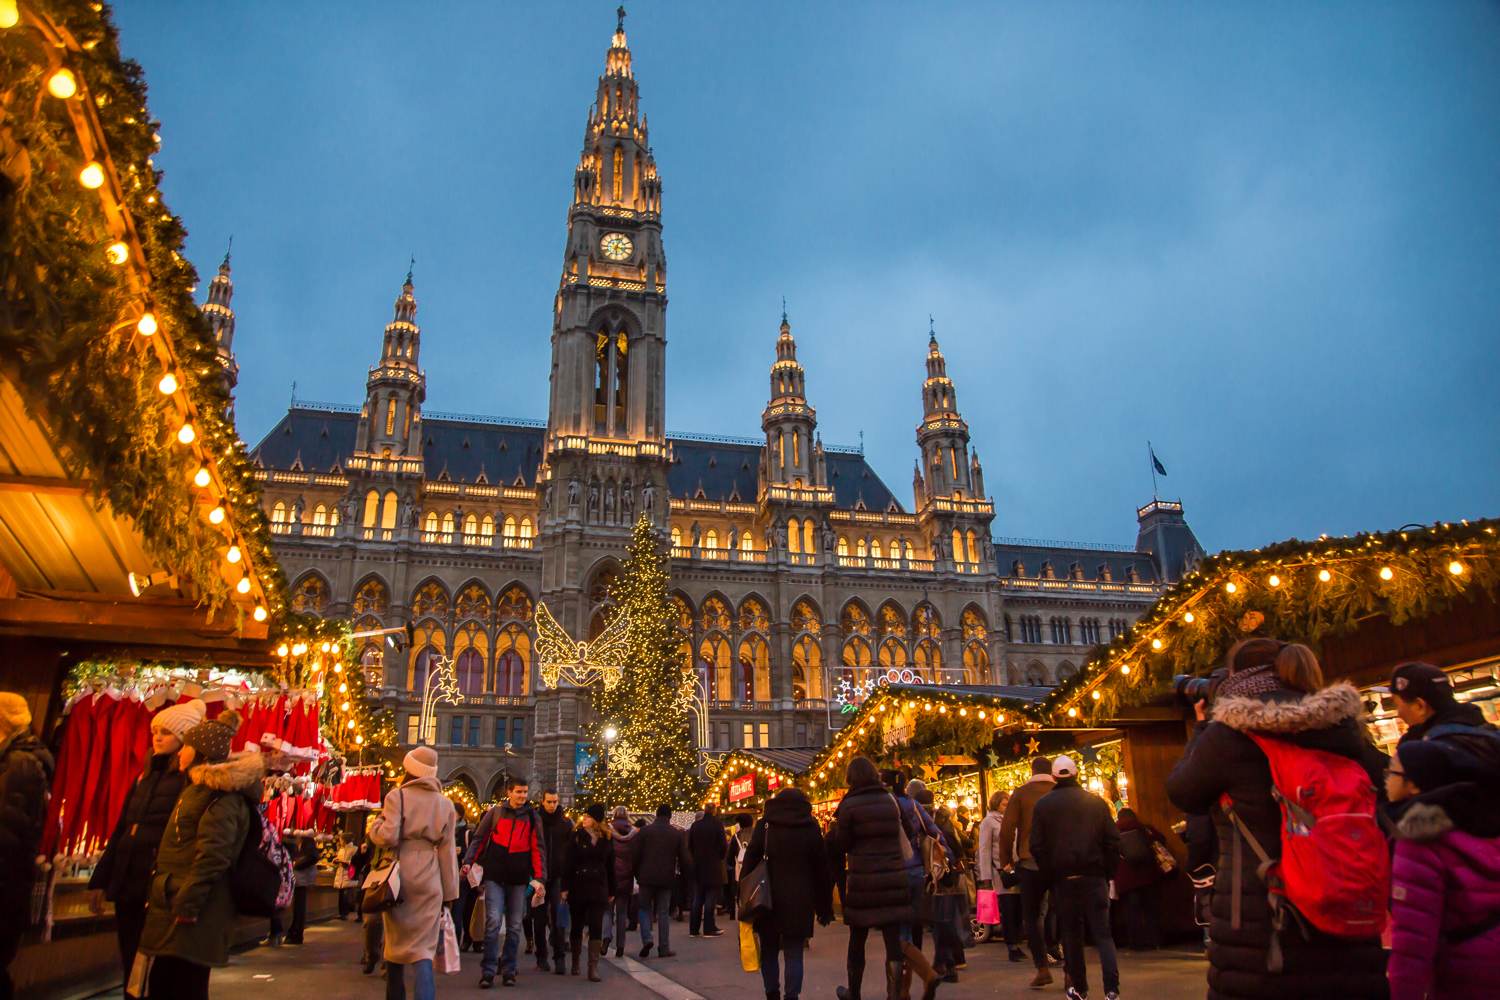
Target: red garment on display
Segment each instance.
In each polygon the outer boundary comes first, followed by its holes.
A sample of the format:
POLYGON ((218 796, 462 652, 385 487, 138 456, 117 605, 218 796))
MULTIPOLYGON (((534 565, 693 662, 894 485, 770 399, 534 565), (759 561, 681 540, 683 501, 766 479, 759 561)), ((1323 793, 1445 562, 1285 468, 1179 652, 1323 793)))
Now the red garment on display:
POLYGON ((100 830, 105 823, 103 806, 106 801, 111 768, 110 729, 121 700, 106 690, 99 699, 92 716, 90 743, 90 765, 76 813, 77 825, 69 823, 67 842, 79 841, 85 846, 101 841, 107 834, 107 830, 100 830))
POLYGON ((50 857, 60 845, 68 840, 64 829, 72 820, 71 813, 82 800, 81 796, 86 775, 93 711, 97 696, 85 693, 76 699, 66 717, 64 733, 52 786, 53 793, 49 802, 48 815, 42 846, 42 853, 50 857))

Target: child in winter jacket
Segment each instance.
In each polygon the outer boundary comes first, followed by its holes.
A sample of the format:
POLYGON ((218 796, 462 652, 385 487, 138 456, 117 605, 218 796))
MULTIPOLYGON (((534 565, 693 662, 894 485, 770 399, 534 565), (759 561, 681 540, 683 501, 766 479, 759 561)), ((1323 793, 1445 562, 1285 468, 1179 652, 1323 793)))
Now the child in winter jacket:
POLYGON ((1389 768, 1386 783, 1396 822, 1396 840, 1392 876, 1392 950, 1387 969, 1391 1000, 1431 1000, 1489 995, 1500 972, 1500 802, 1476 782, 1462 780, 1462 751, 1439 741, 1423 740, 1401 744, 1389 768))

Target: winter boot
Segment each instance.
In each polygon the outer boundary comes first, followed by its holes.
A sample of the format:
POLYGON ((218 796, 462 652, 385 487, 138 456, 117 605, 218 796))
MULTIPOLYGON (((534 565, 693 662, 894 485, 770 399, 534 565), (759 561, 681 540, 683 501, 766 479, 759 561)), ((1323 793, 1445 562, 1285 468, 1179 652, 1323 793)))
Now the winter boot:
POLYGON ((836 994, 837 1000, 861 1000, 861 985, 864 968, 863 961, 858 964, 849 961, 846 969, 848 980, 848 987, 841 986, 836 988, 836 994))
POLYGON ((587 968, 587 977, 590 982, 598 982, 602 981, 598 973, 598 964, 604 947, 599 941, 590 941, 587 968))
POLYGON ((942 981, 941 977, 936 973, 921 951, 910 942, 904 942, 902 946, 902 952, 914 973, 923 983, 922 1000, 933 1000, 942 981))
MULTIPOLYGON (((580 964, 581 942, 572 946, 570 956, 571 960, 570 975, 577 976, 580 972, 580 964)), ((557 964, 561 967, 561 961, 557 964)))
POLYGON ((544 972, 548 972, 552 970, 545 953, 541 951, 536 951, 536 966, 539 971, 544 972))
MULTIPOLYGON (((553 960, 553 971, 555 975, 564 975, 568 972, 565 967, 565 954, 560 949, 554 953, 553 960)), ((574 959, 574 970, 576 975, 577 956, 575 954, 574 959)))
POLYGON ((906 963, 899 960, 885 962, 886 980, 886 1000, 899 1000, 902 988, 903 972, 906 963))

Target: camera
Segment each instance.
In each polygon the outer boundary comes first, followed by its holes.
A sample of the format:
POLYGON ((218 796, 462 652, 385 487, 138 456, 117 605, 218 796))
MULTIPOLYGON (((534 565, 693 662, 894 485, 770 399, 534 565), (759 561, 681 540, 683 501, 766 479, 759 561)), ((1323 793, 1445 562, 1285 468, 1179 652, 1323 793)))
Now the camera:
POLYGON ((1211 702, 1219 686, 1227 676, 1227 671, 1222 667, 1205 676, 1182 674, 1174 675, 1173 686, 1177 698, 1185 705, 1190 707, 1199 701, 1211 702))

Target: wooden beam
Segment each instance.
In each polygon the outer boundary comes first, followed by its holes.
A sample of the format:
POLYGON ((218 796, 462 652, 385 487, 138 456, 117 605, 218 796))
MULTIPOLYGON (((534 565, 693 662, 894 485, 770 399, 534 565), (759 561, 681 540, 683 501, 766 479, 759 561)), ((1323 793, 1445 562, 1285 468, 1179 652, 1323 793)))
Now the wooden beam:
POLYGON ((246 620, 242 629, 237 629, 234 608, 221 609, 216 621, 209 622, 203 609, 185 601, 155 602, 146 599, 125 601, 57 597, 0 599, 0 635, 49 637, 92 642, 178 650, 235 651, 252 655, 261 650, 268 656, 268 625, 246 620))
POLYGON ((60 496, 85 496, 90 492, 92 483, 88 480, 74 480, 56 477, 0 474, 0 492, 14 492, 60 496))

